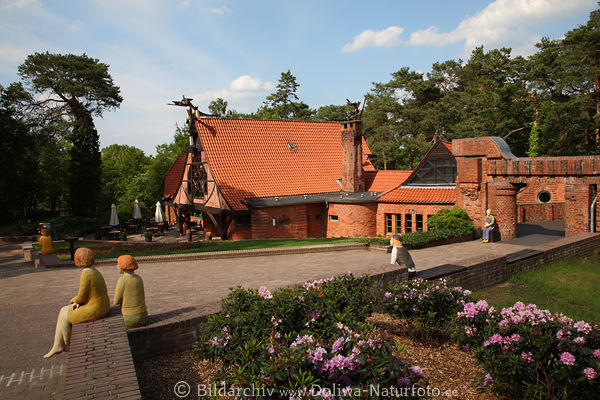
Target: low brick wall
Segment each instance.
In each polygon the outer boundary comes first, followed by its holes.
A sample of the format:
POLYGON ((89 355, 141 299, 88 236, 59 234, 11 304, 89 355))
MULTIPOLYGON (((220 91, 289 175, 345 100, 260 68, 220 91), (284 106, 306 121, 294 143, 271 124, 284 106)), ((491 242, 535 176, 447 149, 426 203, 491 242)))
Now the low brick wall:
POLYGON ((600 250, 600 234, 590 233, 584 233, 561 239, 504 256, 494 256, 471 258, 458 264, 467 268, 465 270, 448 276, 455 285, 470 289, 478 289, 505 282, 514 272, 532 270, 561 259, 588 256, 600 250))
POLYGON ((70 349, 67 359, 67 370, 62 395, 64 400, 77 399, 141 399, 137 378, 126 331, 119 306, 112 306, 108 315, 99 320, 87 323, 73 324, 70 349))

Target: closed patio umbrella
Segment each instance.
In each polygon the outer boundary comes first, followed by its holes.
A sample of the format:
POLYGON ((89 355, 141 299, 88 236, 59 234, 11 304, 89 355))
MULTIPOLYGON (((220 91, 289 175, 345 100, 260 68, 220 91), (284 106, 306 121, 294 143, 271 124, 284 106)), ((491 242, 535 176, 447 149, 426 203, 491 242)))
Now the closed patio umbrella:
POLYGON ((159 200, 156 204, 155 215, 155 222, 158 223, 164 222, 164 218, 162 210, 160 201, 159 200))
POLYGON ((120 225, 115 203, 111 205, 111 209, 110 220, 109 225, 114 226, 120 225))
POLYGON ((140 209, 138 200, 137 199, 134 201, 133 214, 133 218, 137 220, 141 220, 142 218, 141 210, 140 209))

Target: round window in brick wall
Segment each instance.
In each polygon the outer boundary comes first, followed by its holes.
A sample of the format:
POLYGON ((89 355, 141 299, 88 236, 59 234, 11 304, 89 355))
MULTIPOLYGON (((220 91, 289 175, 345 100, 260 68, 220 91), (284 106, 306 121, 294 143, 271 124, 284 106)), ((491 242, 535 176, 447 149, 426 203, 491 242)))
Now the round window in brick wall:
POLYGON ((540 193, 539 191, 537 198, 540 203, 549 203, 551 200, 551 194, 547 191, 541 191, 540 193))

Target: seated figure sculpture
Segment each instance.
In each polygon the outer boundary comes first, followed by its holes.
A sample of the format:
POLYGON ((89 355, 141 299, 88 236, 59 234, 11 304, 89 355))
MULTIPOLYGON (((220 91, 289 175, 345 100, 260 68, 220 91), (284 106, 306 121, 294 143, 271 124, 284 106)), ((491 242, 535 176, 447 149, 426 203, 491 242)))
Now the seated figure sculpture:
POLYGON ((403 247, 401 234, 394 234, 390 240, 390 245, 392 246, 391 259, 391 264, 396 264, 407 266, 409 274, 416 274, 416 268, 414 262, 407 249, 403 247))
POLYGON ((43 255, 53 254, 54 252, 53 246, 52 243, 52 238, 49 234, 47 229, 43 226, 41 229, 41 236, 39 240, 39 244, 42 246, 41 253, 43 255))
POLYGON ((119 279, 116 286, 114 296, 114 305, 120 304, 124 321, 125 327, 130 328, 138 327, 146 325, 148 321, 147 309, 145 303, 145 296, 142 278, 133 272, 139 267, 136 261, 131 255, 122 255, 117 259, 118 269, 122 275, 119 279))
POLYGON ((494 216, 491 214, 491 210, 487 208, 486 212, 486 216, 484 218, 484 226, 482 230, 482 241, 485 243, 489 242, 490 238, 490 235, 494 228, 495 220, 494 216))
POLYGON ((56 327, 53 347, 43 358, 48 358, 64 351, 69 351, 70 340, 72 324, 93 321, 102 318, 109 312, 110 306, 110 302, 105 281, 101 274, 93 266, 95 259, 93 251, 87 248, 80 248, 75 252, 74 259, 75 265, 83 269, 81 274, 78 294, 70 300, 70 304, 62 308, 59 314, 56 327))

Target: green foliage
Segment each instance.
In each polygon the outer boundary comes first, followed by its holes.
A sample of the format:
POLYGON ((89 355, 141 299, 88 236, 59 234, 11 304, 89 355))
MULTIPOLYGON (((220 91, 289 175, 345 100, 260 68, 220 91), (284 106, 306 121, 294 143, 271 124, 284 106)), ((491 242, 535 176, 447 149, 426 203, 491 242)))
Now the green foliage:
POLYGON ((435 229, 428 231, 419 231, 408 233, 402 236, 403 246, 413 249, 426 247, 436 241, 440 241, 472 234, 473 230, 472 228, 468 228, 460 227, 462 228, 444 229, 435 229))
POLYGON ((313 120, 318 121, 343 121, 347 119, 347 114, 348 110, 346 105, 326 105, 318 108, 312 117, 313 120))
POLYGON ((263 119, 310 119, 313 112, 305 103, 299 101, 297 94, 299 86, 294 75, 289 70, 282 73, 278 84, 276 87, 276 91, 268 95, 262 107, 257 110, 256 117, 263 119))
POLYGON ((540 309, 534 304, 525 305, 521 301, 499 312, 482 300, 475 304, 471 302, 464 304, 463 310, 457 314, 455 332, 459 344, 473 348, 478 361, 488 373, 482 385, 491 385, 494 392, 511 399, 530 399, 551 398, 586 399, 594 397, 600 390, 600 383, 596 377, 599 366, 598 359, 600 355, 600 329, 595 324, 582 321, 575 321, 561 314, 552 314, 547 310, 540 309))
POLYGON ((228 387, 241 388, 254 387, 264 389, 267 397, 275 399, 302 398, 326 395, 315 390, 316 385, 330 391, 337 386, 352 389, 347 394, 362 396, 361 390, 368 384, 389 388, 409 387, 414 384, 416 388, 427 383, 419 367, 410 367, 394 354, 395 344, 391 338, 363 321, 372 311, 376 293, 369 279, 343 276, 304 283, 302 287, 280 289, 271 294, 264 286, 258 290, 237 288, 223 301, 221 313, 210 315, 203 329, 201 340, 193 351, 199 356, 222 360, 224 365, 213 380, 218 383, 225 381, 228 387), (286 390, 299 390, 295 395, 286 390))
POLYGON ((428 218, 427 223, 429 230, 440 229, 450 229, 469 230, 473 231, 474 227, 473 223, 470 219, 466 211, 457 206, 451 209, 441 209, 434 215, 428 218))
POLYGON ((26 86, 32 93, 40 94, 44 100, 38 101, 30 94, 26 99, 29 105, 39 110, 45 110, 55 121, 61 118, 66 129, 62 136, 70 142, 67 151, 69 156, 67 186, 69 204, 76 215, 90 216, 95 214, 100 185, 100 163, 99 140, 93 121, 93 116, 101 116, 104 111, 118 108, 123 100, 108 71, 109 66, 85 55, 64 55, 47 53, 30 54, 19 67, 18 71, 26 86))
POLYGON ((464 301, 469 301, 470 291, 457 287, 449 287, 445 279, 440 279, 436 281, 425 281, 421 279, 417 279, 390 286, 390 290, 384 294, 384 310, 394 317, 405 319, 417 324, 421 329, 447 332, 451 330, 451 321, 459 310, 463 308, 464 301))

